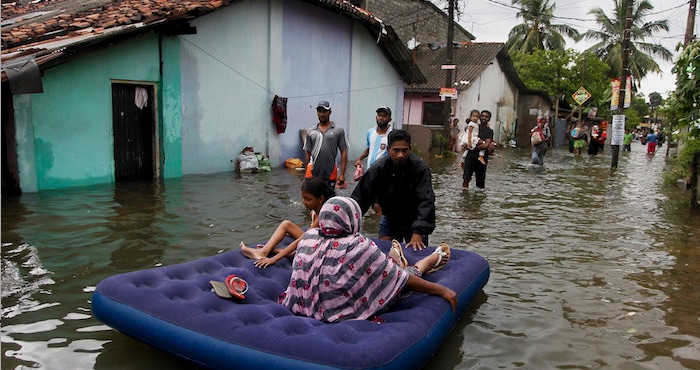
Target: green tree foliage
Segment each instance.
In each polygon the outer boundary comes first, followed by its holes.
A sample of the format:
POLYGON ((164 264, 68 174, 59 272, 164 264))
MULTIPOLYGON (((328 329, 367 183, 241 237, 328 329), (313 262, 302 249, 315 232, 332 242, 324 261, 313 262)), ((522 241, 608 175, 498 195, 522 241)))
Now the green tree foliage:
MULTIPOLYGON (((666 119, 667 132, 672 133, 672 140, 682 143, 680 149, 676 168, 672 171, 675 177, 685 178, 691 176, 693 158, 700 156, 700 42, 694 41, 684 46, 672 70, 676 77, 676 89, 666 101, 660 112, 666 119)), ((697 194, 694 188, 690 203, 697 206, 693 199, 697 194)))
POLYGON ((680 54, 676 63, 672 70, 676 75, 676 90, 673 95, 676 107, 681 113, 683 117, 678 122, 679 127, 686 127, 690 129, 689 134, 695 138, 700 138, 700 103, 700 42, 694 41, 685 46, 680 54))
POLYGON ((612 88, 608 76, 609 70, 609 66, 589 52, 576 52, 574 55, 574 67, 572 70, 572 79, 579 82, 579 85, 583 85, 592 95, 588 102, 584 105, 598 107, 598 117, 608 117, 610 114, 610 105, 612 92, 612 88))
POLYGON ((639 124, 644 123, 644 117, 649 115, 649 107, 646 103, 643 94, 636 94, 632 96, 632 101, 629 108, 624 113, 626 117, 625 128, 632 130, 638 126, 639 124))
MULTIPOLYGON (((668 20, 648 22, 644 19, 651 13, 654 8, 648 0, 637 0, 633 2, 632 23, 630 34, 629 70, 638 82, 650 72, 661 73, 661 69, 654 59, 655 57, 667 61, 671 61, 672 55, 670 51, 658 43, 646 42, 646 39, 654 36, 661 30, 669 31, 668 20)), ((613 78, 621 76, 622 66, 622 45, 626 16, 626 2, 622 0, 613 0, 615 4, 612 16, 608 16, 601 8, 596 8, 588 12, 595 17, 598 24, 598 29, 592 29, 580 35, 582 39, 593 40, 598 42, 588 49, 611 67, 609 77, 613 78)))
POLYGON ((610 83, 607 75, 609 67, 598 59, 589 54, 587 56, 572 49, 568 49, 564 51, 550 50, 537 50, 530 54, 517 52, 510 54, 519 76, 529 89, 545 91, 554 101, 557 97, 564 98, 572 107, 577 106, 572 97, 574 92, 583 85, 592 95, 591 99, 583 105, 588 106, 595 106, 599 108, 599 116, 608 114, 611 95, 610 83))
POLYGON ((661 106, 663 102, 663 99, 660 93, 656 92, 653 92, 649 94, 649 103, 652 109, 656 108, 661 106))
POLYGON ((553 98, 556 96, 569 91, 573 92, 579 87, 573 79, 572 70, 574 66, 575 50, 569 49, 565 51, 537 50, 530 53, 512 52, 511 57, 519 76, 528 88, 547 92, 553 98))
POLYGON ((554 24, 551 22, 554 16, 555 3, 550 3, 550 0, 512 0, 512 4, 521 6, 516 16, 523 19, 524 23, 517 25, 511 29, 506 45, 510 52, 531 53, 537 50, 555 50, 564 51, 566 43, 563 36, 564 35, 574 40, 578 39, 579 33, 576 29, 564 24, 554 24))

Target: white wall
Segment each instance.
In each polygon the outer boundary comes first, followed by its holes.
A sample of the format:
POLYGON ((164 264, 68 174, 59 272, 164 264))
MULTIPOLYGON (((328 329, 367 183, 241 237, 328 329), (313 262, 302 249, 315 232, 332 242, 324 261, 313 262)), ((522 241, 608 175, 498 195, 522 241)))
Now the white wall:
POLYGON ((509 128, 512 123, 515 119, 517 90, 509 81, 507 77, 500 67, 498 62, 495 58, 488 68, 476 79, 471 82, 467 89, 459 91, 456 110, 457 116, 463 122, 468 120, 469 113, 472 109, 485 110, 489 110, 492 114, 490 126, 494 131, 494 139, 499 142, 503 143, 506 138, 506 133, 503 127, 509 128))
POLYGON ((268 41, 268 7, 266 1, 244 1, 227 7, 191 22, 197 29, 197 34, 179 36, 181 41, 182 109, 182 174, 219 172, 233 168, 230 162, 245 146, 252 146, 257 150, 264 149, 264 139, 270 118, 269 78, 266 65, 269 58, 268 41))

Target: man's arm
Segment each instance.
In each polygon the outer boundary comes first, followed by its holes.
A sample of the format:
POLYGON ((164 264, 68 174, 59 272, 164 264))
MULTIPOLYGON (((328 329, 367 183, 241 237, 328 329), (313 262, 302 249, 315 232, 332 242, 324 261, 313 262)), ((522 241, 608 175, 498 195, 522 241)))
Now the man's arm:
POLYGON ((411 228, 414 234, 418 234, 423 235, 432 233, 435 228, 435 196, 433 191, 430 170, 423 164, 424 167, 416 173, 416 179, 417 183, 416 190, 416 194, 418 198, 417 211, 416 219, 412 223, 411 228))
POLYGON ((493 130, 487 127, 482 127, 484 128, 480 128, 480 137, 483 140, 476 146, 475 150, 483 150, 487 149, 492 151, 494 147, 493 148, 492 143, 496 144, 493 140, 493 130), (482 134, 482 130, 486 130, 482 136, 481 134, 482 134))
POLYGON ((345 150, 341 150, 341 171, 338 177, 338 182, 340 183, 344 183, 345 181, 345 175, 347 164, 347 149, 343 149, 345 150))
POLYGON ((358 158, 355 162, 355 166, 357 166, 361 165, 362 160, 368 157, 369 152, 369 148, 365 148, 365 149, 358 158))
POLYGON ((476 145, 475 150, 480 150, 489 149, 490 146, 492 141, 491 139, 485 139, 487 140, 480 141, 479 144, 476 145))
POLYGON ((351 197, 357 202, 361 209, 363 216, 374 202, 374 195, 373 185, 374 179, 377 175, 376 166, 373 166, 369 169, 368 169, 357 184, 351 195, 351 197))
POLYGON ((304 167, 307 167, 310 162, 311 154, 311 152, 313 149, 314 144, 309 133, 310 132, 307 132, 304 144, 303 149, 305 153, 305 158, 304 167))

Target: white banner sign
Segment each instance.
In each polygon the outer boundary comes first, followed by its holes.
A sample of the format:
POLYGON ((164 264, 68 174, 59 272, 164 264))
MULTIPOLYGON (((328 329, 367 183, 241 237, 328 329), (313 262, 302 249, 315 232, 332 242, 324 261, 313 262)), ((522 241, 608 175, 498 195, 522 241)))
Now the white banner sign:
POLYGON ((622 145, 623 141, 624 134, 625 120, 625 115, 613 115, 612 126, 611 145, 622 145))

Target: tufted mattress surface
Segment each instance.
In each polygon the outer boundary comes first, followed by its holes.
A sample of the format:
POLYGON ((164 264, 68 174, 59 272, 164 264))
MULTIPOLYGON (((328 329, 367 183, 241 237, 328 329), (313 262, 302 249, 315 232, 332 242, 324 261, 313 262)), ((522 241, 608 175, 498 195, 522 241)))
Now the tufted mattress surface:
MULTIPOLYGON (((381 324, 370 321, 351 320, 333 324, 325 324, 311 318, 296 316, 285 307, 277 303, 278 297, 286 288, 291 274, 290 260, 286 259, 265 269, 258 269, 238 249, 184 263, 112 276, 99 283, 93 296, 92 309, 95 317, 116 330, 163 350, 191 361, 205 368, 216 369, 238 368, 243 369, 330 369, 334 368, 353 369, 418 369, 429 360, 474 298, 488 281, 490 270, 486 259, 474 253, 452 248, 451 260, 445 267, 425 278, 455 290, 459 298, 459 309, 453 313, 446 301, 441 298, 420 293, 413 293, 401 299, 386 312, 379 313, 381 324), (248 281, 249 289, 243 303, 220 298, 211 291, 210 280, 223 281, 229 274, 235 274, 248 281)), ((406 256, 411 264, 432 252, 433 246, 418 252, 405 248, 406 256)), ((389 241, 374 240, 385 253, 390 247, 389 241)), ((293 241, 288 237, 283 244, 293 241)))

